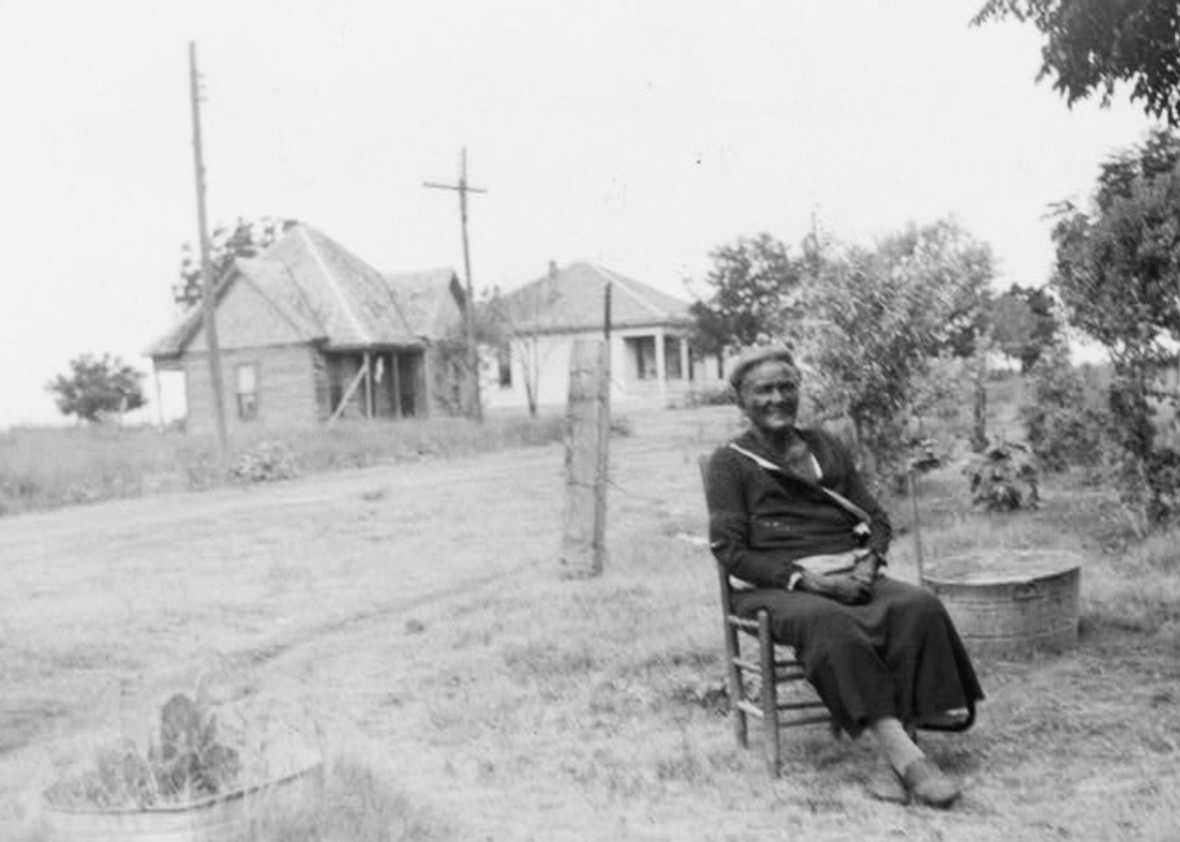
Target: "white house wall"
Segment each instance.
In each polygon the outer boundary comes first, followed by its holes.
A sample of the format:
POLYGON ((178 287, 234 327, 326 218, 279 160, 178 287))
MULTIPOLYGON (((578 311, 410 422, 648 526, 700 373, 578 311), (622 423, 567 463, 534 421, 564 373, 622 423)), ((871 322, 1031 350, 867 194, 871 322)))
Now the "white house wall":
MULTIPOLYGON (((692 388, 710 388, 719 384, 716 362, 711 360, 696 365, 690 381, 686 346, 680 353, 682 377, 678 379, 653 378, 646 380, 636 379, 628 339, 655 337, 659 370, 668 371, 662 350, 662 338, 683 336, 676 329, 647 327, 613 330, 611 337, 611 403, 664 406, 681 399, 692 388)), ((565 406, 568 400, 570 355, 575 339, 599 340, 603 337, 600 329, 537 337, 538 357, 541 361, 537 393, 537 406, 550 411, 565 406)), ((487 409, 526 409, 528 405, 522 356, 526 340, 513 340, 511 348, 511 386, 500 386, 498 364, 494 351, 484 351, 481 369, 481 396, 487 409)))

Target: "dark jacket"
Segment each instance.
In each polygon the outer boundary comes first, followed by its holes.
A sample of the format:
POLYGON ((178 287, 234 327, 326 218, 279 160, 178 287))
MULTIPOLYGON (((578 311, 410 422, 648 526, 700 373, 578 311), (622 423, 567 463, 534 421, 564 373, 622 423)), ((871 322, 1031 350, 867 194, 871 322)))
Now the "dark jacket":
POLYGON ((864 546, 885 557, 893 531, 886 513, 866 488, 846 448, 834 437, 819 429, 799 429, 799 433, 821 468, 820 484, 843 495, 868 515, 869 532, 866 539, 853 532, 860 520, 803 477, 788 476, 781 454, 772 453, 751 430, 731 442, 782 469, 771 471, 727 445, 717 450, 710 459, 706 481, 706 495, 710 518, 710 544, 716 558, 732 576, 759 587, 785 587, 792 573, 800 569, 793 561, 807 556, 844 552, 864 546))

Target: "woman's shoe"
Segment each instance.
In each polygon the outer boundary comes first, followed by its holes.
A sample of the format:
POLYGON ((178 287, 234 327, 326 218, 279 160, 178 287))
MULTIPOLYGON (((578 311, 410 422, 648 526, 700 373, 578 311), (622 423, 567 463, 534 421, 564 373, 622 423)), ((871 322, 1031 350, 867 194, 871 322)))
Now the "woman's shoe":
POLYGON ((875 800, 904 806, 909 803, 910 796, 899 775, 887 764, 882 764, 877 768, 875 768, 866 782, 865 787, 867 794, 875 800))
POLYGON ((899 776, 906 789, 915 800, 928 806, 943 809, 949 808, 960 795, 959 787, 940 770, 936 764, 928 758, 922 757, 910 763, 899 776))

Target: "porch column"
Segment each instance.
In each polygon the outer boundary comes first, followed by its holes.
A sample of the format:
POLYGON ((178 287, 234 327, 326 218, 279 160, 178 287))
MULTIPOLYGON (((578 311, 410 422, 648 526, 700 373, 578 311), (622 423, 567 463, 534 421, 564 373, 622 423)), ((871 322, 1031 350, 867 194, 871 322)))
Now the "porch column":
POLYGON ((686 338, 682 336, 677 338, 679 350, 681 377, 685 384, 691 380, 691 371, 689 363, 689 357, 688 344, 686 338))
POLYGON ((365 351, 364 356, 364 368, 366 373, 365 382, 365 393, 366 417, 371 420, 374 413, 374 388, 373 369, 370 351, 365 351))
POLYGON ((665 333, 662 327, 656 330, 655 340, 656 362, 659 390, 662 395, 666 392, 667 379, 665 366, 666 362, 664 349, 665 333))
POLYGON ((393 416, 396 420, 401 417, 401 388, 399 376, 399 364, 400 358, 398 352, 391 352, 391 364, 390 369, 391 383, 391 387, 393 395, 393 416))

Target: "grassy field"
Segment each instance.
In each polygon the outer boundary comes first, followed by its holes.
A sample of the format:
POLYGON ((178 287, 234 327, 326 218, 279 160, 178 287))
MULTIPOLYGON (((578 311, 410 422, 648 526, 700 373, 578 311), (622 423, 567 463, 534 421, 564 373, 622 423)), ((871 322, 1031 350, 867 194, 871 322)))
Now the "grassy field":
MULTIPOLYGON (((88 761, 96 745, 118 733, 142 733, 161 699, 212 670, 221 703, 284 710, 330 762, 324 789, 293 815, 279 815, 249 831, 249 840, 744 840, 752 838, 977 840, 1172 839, 1179 806, 1180 567, 1174 534, 1137 544, 1111 493, 1060 477, 1045 484, 1042 510, 1003 516, 972 512, 964 479, 954 464, 923 478, 918 487, 927 560, 985 546, 1075 551, 1083 564, 1081 635, 1076 650, 1015 660, 977 659, 986 695, 976 728, 964 736, 924 736, 926 748, 964 781, 966 797, 949 813, 880 804, 862 792, 876 756, 867 741, 834 740, 823 727, 788 736, 784 777, 770 781, 757 752, 738 749, 725 716, 715 575, 707 550, 696 458, 735 430, 732 407, 636 416, 631 437, 612 440, 607 572, 592 581, 565 581, 557 575, 563 451, 547 446, 309 476, 283 483, 117 502, 0 519, 7 588, 0 592, 0 675, 0 837, 40 842, 51 838, 36 795, 66 770, 88 761)), ((893 576, 916 578, 909 501, 889 500, 899 534, 892 555, 893 576)))
POLYGON ((329 429, 259 429, 235 436, 227 464, 222 462, 215 436, 188 435, 176 428, 97 426, 21 428, 0 432, 0 516, 168 492, 203 490, 243 480, 281 478, 287 475, 369 467, 380 464, 464 455, 560 441, 562 433, 562 417, 528 417, 492 417, 482 426, 463 418, 440 418, 427 421, 383 422, 342 422, 329 429))

